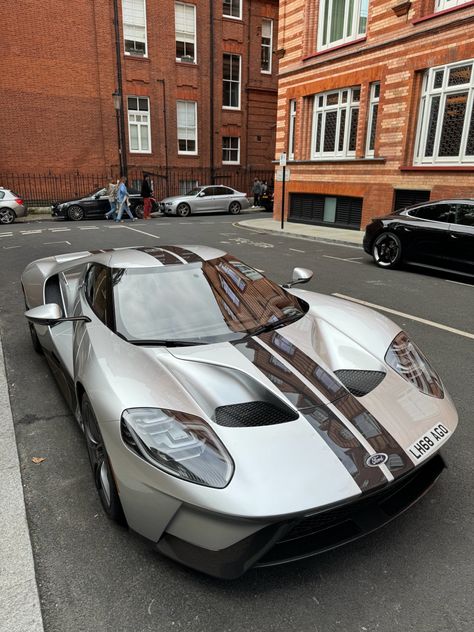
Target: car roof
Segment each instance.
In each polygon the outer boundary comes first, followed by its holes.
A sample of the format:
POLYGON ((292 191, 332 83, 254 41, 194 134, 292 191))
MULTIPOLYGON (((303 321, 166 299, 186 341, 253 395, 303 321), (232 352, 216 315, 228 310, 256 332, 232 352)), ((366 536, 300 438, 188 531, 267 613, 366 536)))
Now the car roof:
POLYGON ((171 265, 182 265, 201 262, 221 257, 228 254, 221 250, 205 246, 197 246, 169 245, 171 246, 149 247, 133 247, 90 251, 92 260, 112 268, 136 268, 153 267, 171 265))
POLYGON ((398 209, 399 210, 407 210, 425 206, 429 206, 437 204, 446 203, 454 204, 459 203, 474 203, 474 198, 449 198, 451 199, 429 200, 424 202, 411 205, 398 209))

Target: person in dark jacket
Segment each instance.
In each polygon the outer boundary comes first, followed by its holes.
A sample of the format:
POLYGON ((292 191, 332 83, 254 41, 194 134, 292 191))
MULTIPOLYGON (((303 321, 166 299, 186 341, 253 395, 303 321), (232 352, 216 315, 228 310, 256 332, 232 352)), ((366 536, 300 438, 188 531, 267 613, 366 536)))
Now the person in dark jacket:
POLYGON ((144 205, 144 219, 146 220, 151 219, 151 210, 152 204, 151 200, 152 196, 152 190, 149 176, 145 175, 143 178, 141 188, 141 195, 143 199, 144 205))

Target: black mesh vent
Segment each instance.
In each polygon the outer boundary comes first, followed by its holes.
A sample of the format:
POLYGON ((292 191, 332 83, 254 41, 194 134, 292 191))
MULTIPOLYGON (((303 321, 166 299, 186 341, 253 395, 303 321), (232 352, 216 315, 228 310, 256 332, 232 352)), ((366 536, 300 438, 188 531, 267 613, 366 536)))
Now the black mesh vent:
POLYGON ((383 372, 366 370, 338 370, 333 372, 352 395, 359 397, 367 394, 377 387, 385 377, 385 373, 383 372))
POLYGON ((245 403, 221 406, 215 409, 215 420, 217 424, 228 427, 252 427, 274 425, 296 420, 299 416, 296 412, 283 406, 279 407, 271 403, 263 401, 256 401, 245 403))

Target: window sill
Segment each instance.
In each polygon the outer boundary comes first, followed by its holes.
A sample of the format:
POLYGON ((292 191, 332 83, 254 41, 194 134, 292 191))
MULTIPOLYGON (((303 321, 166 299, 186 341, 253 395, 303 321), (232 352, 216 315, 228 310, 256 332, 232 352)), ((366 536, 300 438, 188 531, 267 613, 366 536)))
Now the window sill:
MULTIPOLYGON (((358 163, 362 164, 373 163, 384 164, 386 161, 386 159, 382 157, 370 158, 365 158, 348 157, 346 158, 324 158, 320 159, 300 160, 288 160, 286 165, 295 165, 293 166, 312 164, 310 165, 329 164, 341 164, 348 163, 346 164, 358 163)), ((273 163, 279 165, 279 161, 273 161, 273 163)))
POLYGON ((190 157, 195 158, 199 157, 199 154, 194 152, 179 152, 178 150, 177 155, 179 156, 186 157, 190 157))
POLYGON ((142 61, 150 63, 151 59, 147 56, 137 55, 135 55, 131 53, 126 53, 125 51, 124 56, 126 60, 135 60, 142 61))
POLYGON ((150 151, 132 150, 129 150, 129 153, 132 154, 149 155, 150 155, 153 153, 150 149, 150 151))
POLYGON ((302 60, 303 62, 320 56, 325 54, 345 48, 350 46, 364 42, 367 40, 367 36, 364 36, 357 39, 347 42, 328 48, 324 49, 303 57, 302 60))
POLYGON ((445 15, 465 8, 470 6, 474 6, 474 0, 471 1, 461 5, 453 7, 440 11, 412 20, 412 24, 414 25, 430 20, 439 16, 445 15))
POLYGON ((223 105, 222 108, 223 110, 239 112, 241 111, 241 109, 240 107, 226 106, 223 105))
POLYGON ((235 165, 240 166, 240 161, 235 162, 233 161, 222 161, 222 165, 235 165))
POLYGON ((181 66, 185 66, 198 67, 198 63, 195 61, 188 61, 176 58, 176 64, 181 66))
POLYGON ((463 171, 474 172, 474 165, 417 165, 415 166, 408 166, 400 167, 400 171, 404 172, 417 171, 463 171))
POLYGON ((231 16, 223 14, 222 17, 223 21, 228 20, 234 22, 243 22, 243 20, 242 16, 238 17, 234 16, 231 16))

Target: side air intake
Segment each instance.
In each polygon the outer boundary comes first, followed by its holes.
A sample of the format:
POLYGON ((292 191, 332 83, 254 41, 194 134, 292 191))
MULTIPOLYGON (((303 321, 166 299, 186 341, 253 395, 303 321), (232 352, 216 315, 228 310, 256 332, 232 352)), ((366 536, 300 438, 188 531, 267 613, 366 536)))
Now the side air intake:
POLYGON ((254 401, 237 404, 221 406, 215 409, 215 422, 221 426, 232 427, 251 427, 275 425, 296 420, 299 414, 283 405, 280 407, 268 402, 262 401, 254 401))
POLYGON ((352 394, 357 397, 361 397, 369 393, 377 387, 381 383, 385 376, 385 373, 380 371, 362 370, 352 370, 338 370, 334 371, 335 374, 342 383, 349 391, 352 394))

